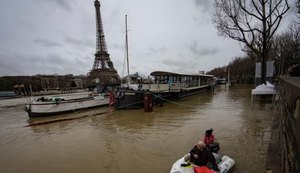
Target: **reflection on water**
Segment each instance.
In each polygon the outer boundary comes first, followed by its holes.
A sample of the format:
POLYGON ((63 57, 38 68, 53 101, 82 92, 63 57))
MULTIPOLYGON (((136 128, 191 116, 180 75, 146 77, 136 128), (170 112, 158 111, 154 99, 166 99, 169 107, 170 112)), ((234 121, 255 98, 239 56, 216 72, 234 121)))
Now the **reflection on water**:
POLYGON ((188 152, 197 141, 203 138, 204 131, 209 128, 214 128, 214 132, 221 145, 221 153, 227 154, 236 161, 236 167, 234 172, 263 172, 267 147, 270 136, 270 127, 272 116, 272 105, 268 103, 255 103, 251 106, 250 87, 232 87, 228 90, 218 88, 214 93, 207 93, 183 99, 173 103, 167 103, 162 107, 154 107, 154 112, 146 113, 142 109, 132 110, 119 110, 109 113, 107 107, 88 110, 83 112, 67 114, 53 117, 29 119, 20 100, 9 101, 15 106, 0 103, 0 160, 2 172, 105 172, 109 173, 120 172, 126 173, 139 172, 147 173, 160 172, 168 172, 174 162, 188 152), (29 127, 23 127, 29 124, 37 124, 50 121, 55 122, 29 127), (74 120, 62 121, 55 121, 62 118, 74 120))

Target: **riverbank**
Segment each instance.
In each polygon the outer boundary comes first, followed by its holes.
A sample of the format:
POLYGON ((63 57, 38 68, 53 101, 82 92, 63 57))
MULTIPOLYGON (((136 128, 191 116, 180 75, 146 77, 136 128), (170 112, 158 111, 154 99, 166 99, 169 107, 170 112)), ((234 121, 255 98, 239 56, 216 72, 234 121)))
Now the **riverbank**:
POLYGON ((271 131, 271 135, 269 144, 266 156, 266 173, 281 173, 281 155, 279 151, 282 151, 282 148, 280 144, 281 139, 280 138, 280 124, 280 120, 279 116, 280 116, 278 111, 274 111, 274 116, 272 122, 271 131))
POLYGON ((300 123, 299 119, 300 115, 300 77, 281 76, 283 77, 279 77, 279 83, 277 88, 278 100, 276 100, 274 115, 272 125, 270 142, 268 148, 266 163, 266 173, 300 173, 300 123))

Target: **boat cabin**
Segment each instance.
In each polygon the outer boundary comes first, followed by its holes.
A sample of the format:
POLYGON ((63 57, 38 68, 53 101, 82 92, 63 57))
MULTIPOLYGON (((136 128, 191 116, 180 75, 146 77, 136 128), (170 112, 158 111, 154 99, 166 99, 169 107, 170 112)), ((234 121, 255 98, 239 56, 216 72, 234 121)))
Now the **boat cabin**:
MULTIPOLYGON (((150 75, 154 77, 154 84, 150 84, 148 90, 154 92, 180 92, 184 90, 189 91, 189 90, 193 90, 201 88, 210 87, 213 85, 213 75, 197 74, 187 74, 177 73, 162 71, 155 71, 150 74, 150 75)), ((143 85, 143 89, 145 89, 144 87, 143 85)))

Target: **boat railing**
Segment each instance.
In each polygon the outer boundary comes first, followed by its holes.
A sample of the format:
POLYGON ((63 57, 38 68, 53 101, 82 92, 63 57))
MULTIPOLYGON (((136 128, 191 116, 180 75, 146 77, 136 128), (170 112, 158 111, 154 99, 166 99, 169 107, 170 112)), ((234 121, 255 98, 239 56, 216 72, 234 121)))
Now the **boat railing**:
POLYGON ((142 90, 144 90, 149 91, 150 89, 150 85, 152 84, 142 84, 142 90))
POLYGON ((155 92, 180 92, 181 87, 181 83, 177 82, 172 82, 174 83, 158 84, 153 84, 143 85, 143 89, 150 90, 148 91, 155 92))
POLYGON ((185 82, 181 82, 183 83, 180 83, 180 88, 188 88, 189 86, 189 84, 185 82))
POLYGON ((173 82, 175 83, 170 83, 170 84, 169 88, 170 92, 180 92, 181 88, 181 83, 179 82, 173 82))
POLYGON ((149 91, 154 92, 169 92, 170 91, 169 88, 169 84, 150 84, 149 87, 149 91))
POLYGON ((210 85, 201 85, 203 86, 189 87, 182 87, 181 89, 186 91, 198 89, 202 88, 206 88, 210 85))

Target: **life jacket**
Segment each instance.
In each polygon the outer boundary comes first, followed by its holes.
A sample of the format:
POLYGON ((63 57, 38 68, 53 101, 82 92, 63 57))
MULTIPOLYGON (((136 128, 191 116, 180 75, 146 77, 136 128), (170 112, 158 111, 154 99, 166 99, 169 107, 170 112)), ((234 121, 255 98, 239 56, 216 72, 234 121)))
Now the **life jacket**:
POLYGON ((116 100, 115 99, 114 93, 113 92, 109 92, 109 104, 110 106, 114 105, 116 100))
POLYGON ((210 169, 206 166, 203 166, 199 167, 194 167, 194 172, 197 173, 214 173, 214 171, 210 169))
POLYGON ((214 135, 213 134, 209 137, 205 136, 204 139, 204 143, 207 145, 215 143, 214 142, 214 135))

